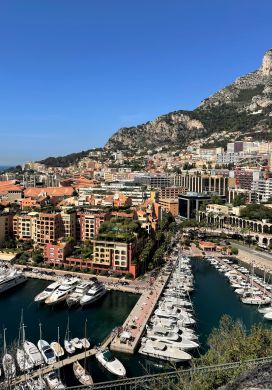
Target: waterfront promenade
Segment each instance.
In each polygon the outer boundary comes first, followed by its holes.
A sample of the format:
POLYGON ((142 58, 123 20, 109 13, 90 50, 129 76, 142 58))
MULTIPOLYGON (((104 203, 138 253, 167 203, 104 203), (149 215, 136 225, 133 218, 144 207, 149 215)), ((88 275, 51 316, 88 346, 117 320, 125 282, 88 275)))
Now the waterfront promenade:
MULTIPOLYGON (((82 273, 71 272, 56 270, 54 269, 55 275, 50 275, 43 273, 45 271, 52 272, 52 269, 48 269, 35 267, 33 268, 36 272, 23 271, 26 277, 34 279, 46 280, 51 281, 55 281, 59 278, 65 276, 65 274, 70 274, 74 277, 78 277, 84 280, 90 280, 91 277, 96 277, 99 281, 103 282, 108 290, 112 290, 125 292, 129 293, 140 294, 142 293, 143 289, 147 287, 147 283, 141 283, 133 281, 128 281, 128 285, 122 285, 120 280, 116 278, 99 276, 82 273)), ((25 266, 15 264, 15 267, 19 269, 25 268, 25 266)))
POLYGON ((148 322, 167 283, 170 277, 170 273, 164 274, 162 271, 152 286, 144 291, 140 298, 134 307, 124 323, 120 330, 116 335, 111 343, 110 349, 114 351, 129 353, 134 354, 136 350, 139 343, 142 335, 145 330, 147 322, 148 322), (128 337, 121 337, 124 336, 130 336, 128 337))

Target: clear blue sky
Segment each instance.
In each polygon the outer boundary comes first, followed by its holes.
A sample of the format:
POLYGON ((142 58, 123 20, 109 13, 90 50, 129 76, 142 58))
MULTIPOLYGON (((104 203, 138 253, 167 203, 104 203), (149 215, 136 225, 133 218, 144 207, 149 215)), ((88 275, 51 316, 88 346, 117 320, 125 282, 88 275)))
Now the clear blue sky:
POLYGON ((61 155, 103 145, 111 134, 120 127, 140 124, 157 116, 178 109, 193 109, 206 97, 232 81, 238 76, 258 68, 264 52, 272 46, 272 33, 271 26, 272 0, 253 1, 245 0, 76 0, 1 0, 0 8, 0 164, 20 163, 26 160, 33 160, 53 155, 61 155))

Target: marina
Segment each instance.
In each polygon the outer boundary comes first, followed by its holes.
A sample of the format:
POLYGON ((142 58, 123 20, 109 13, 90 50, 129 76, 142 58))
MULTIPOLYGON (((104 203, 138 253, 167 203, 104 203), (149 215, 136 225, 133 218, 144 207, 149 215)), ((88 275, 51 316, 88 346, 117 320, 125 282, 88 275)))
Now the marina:
MULTIPOLYGON (((111 291, 98 302, 83 309, 79 306, 69 308, 64 302, 54 307, 43 304, 34 303, 34 297, 53 282, 39 279, 32 279, 10 291, 0 294, 0 304, 5 308, 7 315, 3 323, 3 317, 0 326, 8 329, 7 335, 7 345, 9 350, 13 341, 17 336, 21 309, 24 309, 26 338, 29 336, 29 324, 31 320, 31 340, 39 340, 39 322, 44 325, 45 340, 52 341, 57 339, 57 327, 60 327, 60 341, 62 345, 68 316, 70 320, 71 337, 84 337, 84 320, 88 319, 88 331, 90 346, 85 352, 81 350, 70 356, 64 356, 56 363, 41 368, 42 371, 36 370, 31 378, 46 375, 53 369, 59 369, 66 385, 77 385, 77 379, 71 375, 73 362, 87 358, 87 369, 91 374, 95 383, 116 378, 113 374, 107 371, 93 357, 101 343, 104 347, 112 345, 113 354, 125 365, 127 377, 141 375, 147 371, 154 374, 168 368, 165 364, 154 364, 149 361, 149 357, 137 353, 138 347, 144 333, 148 329, 148 337, 153 336, 146 326, 151 318, 154 331, 158 331, 158 326, 165 328, 174 325, 161 317, 159 325, 151 315, 162 305, 156 306, 159 297, 165 302, 169 301, 167 290, 163 290, 162 286, 168 282, 170 289, 173 282, 168 281, 172 272, 168 271, 161 275, 150 289, 145 291, 139 298, 134 294, 127 294, 123 292, 111 291), (127 331, 129 325, 135 325, 136 317, 146 325, 141 327, 129 327, 129 331, 135 330, 135 343, 121 343, 117 335, 118 327, 121 332, 127 331), (143 304, 150 300, 150 305, 143 304), (81 323, 82 331, 78 328, 81 323)), ((191 293, 191 301, 194 308, 194 314, 196 322, 195 331, 199 337, 200 351, 206 351, 207 337, 213 327, 217 325, 222 314, 229 314, 234 318, 240 318, 248 329, 254 323, 262 322, 269 327, 271 323, 263 320, 263 315, 257 311, 255 307, 243 304, 231 288, 226 277, 207 261, 200 258, 194 258, 190 260, 194 277, 194 289, 191 293)), ((196 342, 196 338, 189 327, 184 335, 191 341, 196 342)), ((151 345, 162 349, 162 340, 153 340, 151 345)), ((177 298, 175 303, 183 306, 183 299, 177 298)), ((16 380, 24 380, 25 374, 16 380)), ((186 354, 190 355, 190 351, 184 352, 183 359, 186 354)), ((189 348, 196 345, 188 343, 189 348)), ((180 312, 184 312, 182 306, 180 312)), ((181 354, 179 360, 183 358, 181 354)))

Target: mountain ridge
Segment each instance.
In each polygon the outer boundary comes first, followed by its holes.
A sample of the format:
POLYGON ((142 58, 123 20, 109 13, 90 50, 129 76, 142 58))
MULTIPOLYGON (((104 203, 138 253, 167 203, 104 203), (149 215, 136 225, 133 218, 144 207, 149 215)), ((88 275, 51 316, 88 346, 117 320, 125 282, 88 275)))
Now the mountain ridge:
MULTIPOLYGON (((104 147, 107 152, 124 150, 132 154, 138 150, 146 150, 158 147, 179 148, 185 147, 197 139, 202 146, 209 146, 224 145, 231 140, 246 137, 253 137, 257 139, 272 140, 272 48, 264 54, 260 68, 245 75, 239 77, 231 84, 221 89, 202 101, 194 110, 178 110, 159 116, 153 120, 140 125, 120 128, 108 140, 104 147)), ((89 150, 78 153, 74 153, 57 159, 61 161, 63 167, 79 160, 88 154, 89 150)), ((39 161, 46 165, 54 163, 54 157, 39 161)))

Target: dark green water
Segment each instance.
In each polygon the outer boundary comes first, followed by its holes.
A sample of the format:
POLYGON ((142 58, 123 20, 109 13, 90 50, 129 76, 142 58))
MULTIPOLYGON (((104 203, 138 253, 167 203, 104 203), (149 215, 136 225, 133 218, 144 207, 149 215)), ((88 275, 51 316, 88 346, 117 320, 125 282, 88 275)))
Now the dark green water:
MULTIPOLYGON (((92 345, 97 344, 103 340, 113 328, 122 324, 137 300, 139 296, 117 292, 111 292, 95 304, 84 309, 78 308, 70 310, 64 305, 53 308, 43 305, 37 305, 33 303, 33 297, 47 286, 48 282, 37 280, 29 280, 26 284, 15 289, 0 295, 0 335, 3 327, 7 328, 7 341, 9 345, 17 338, 21 312, 22 307, 24 311, 24 321, 27 326, 26 331, 26 338, 36 343, 39 338, 39 322, 42 322, 43 338, 50 342, 57 339, 57 327, 60 326, 60 341, 63 343, 68 315, 70 319, 71 337, 84 337, 84 320, 88 319, 88 334, 92 345)), ((248 329, 253 323, 263 322, 263 316, 253 307, 242 304, 229 285, 226 278, 207 262, 192 258, 193 271, 195 276, 195 290, 192 296, 196 314, 197 324, 197 331, 200 336, 201 345, 205 350, 207 338, 213 327, 217 326, 222 315, 226 313, 236 319, 240 319, 248 329)), ((127 377, 136 376, 148 372, 153 373, 161 371, 165 367, 153 363, 137 354, 133 355, 116 354, 127 368, 127 377)), ((102 368, 97 362, 95 358, 89 358, 88 363, 88 368, 92 375, 95 382, 117 379, 102 368)), ((62 373, 63 378, 67 385, 78 385, 73 376, 71 368, 67 367, 62 373)), ((270 327, 270 323, 265 322, 270 327)))
POLYGON ((268 327, 272 328, 271 324, 272 323, 263 319, 263 315, 259 313, 256 306, 243 304, 230 286, 227 278, 205 260, 197 259, 192 258, 192 267, 195 278, 195 289, 192 298, 196 314, 197 324, 197 331, 200 336, 199 340, 201 345, 204 350, 208 347, 206 344, 208 335, 210 334, 213 327, 217 327, 221 317, 225 314, 230 315, 233 319, 242 321, 246 329, 250 329, 253 324, 260 323, 268 327))

